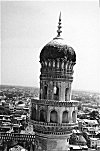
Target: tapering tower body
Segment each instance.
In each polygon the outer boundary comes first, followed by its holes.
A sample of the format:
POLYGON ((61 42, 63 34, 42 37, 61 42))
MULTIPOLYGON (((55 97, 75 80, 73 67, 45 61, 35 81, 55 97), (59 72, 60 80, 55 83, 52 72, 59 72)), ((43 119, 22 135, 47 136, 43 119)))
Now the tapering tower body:
POLYGON ((40 82, 40 94, 39 99, 32 99, 31 114, 31 119, 35 133, 35 142, 36 146, 35 151, 63 151, 68 150, 68 146, 69 138, 73 128, 78 125, 77 124, 77 108, 78 102, 76 101, 72 101, 71 98, 71 86, 73 79, 73 66, 75 65, 76 61, 76 55, 74 49, 66 44, 60 34, 61 34, 61 15, 60 13, 57 33, 58 33, 57 37, 55 38, 46 45, 44 47, 41 51, 40 56, 41 69, 40 82))

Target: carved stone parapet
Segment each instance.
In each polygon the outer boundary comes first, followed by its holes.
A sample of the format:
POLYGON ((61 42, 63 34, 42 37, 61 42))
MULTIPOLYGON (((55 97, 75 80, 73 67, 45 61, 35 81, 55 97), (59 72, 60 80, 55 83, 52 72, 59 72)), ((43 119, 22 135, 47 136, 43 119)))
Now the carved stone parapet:
POLYGON ((33 121, 33 127, 35 132, 47 134, 60 135, 66 134, 71 132, 72 129, 78 125, 76 124, 66 124, 66 126, 64 125, 63 127, 63 124, 59 124, 55 125, 53 123, 49 123, 47 124, 42 122, 38 122, 34 121, 36 122, 33 121))
POLYGON ((42 100, 35 99, 30 100, 32 101, 32 104, 38 104, 39 105, 40 104, 44 106, 48 105, 51 106, 64 107, 73 107, 76 106, 74 107, 78 106, 78 101, 65 101, 63 102, 51 100, 40 99, 42 100))
POLYGON ((47 126, 48 128, 48 126, 51 127, 60 127, 58 126, 63 127, 76 127, 77 125, 77 123, 56 123, 44 122, 36 121, 32 120, 32 124, 35 125, 47 126))

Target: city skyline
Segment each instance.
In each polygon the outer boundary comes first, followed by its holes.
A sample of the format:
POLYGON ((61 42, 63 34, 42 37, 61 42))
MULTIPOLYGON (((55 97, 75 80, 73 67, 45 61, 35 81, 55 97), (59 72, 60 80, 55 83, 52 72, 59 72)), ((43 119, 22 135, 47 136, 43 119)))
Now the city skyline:
POLYGON ((58 20, 60 11, 61 11, 62 23, 62 36, 66 42, 66 44, 74 48, 76 55, 76 64, 74 70, 72 89, 91 90, 95 91, 100 92, 100 77, 99 79, 100 73, 99 64, 100 62, 99 57, 100 53, 99 48, 100 48, 99 41, 99 1, 88 1, 83 2, 77 1, 65 1, 61 2, 61 1, 55 2, 57 1, 51 2, 47 1, 37 1, 39 2, 31 1, 30 2, 24 1, 20 2, 16 1, 1 2, 1 84, 13 85, 32 86, 39 87, 39 83, 40 67, 39 58, 40 52, 45 45, 55 37, 56 37, 57 33, 58 20))

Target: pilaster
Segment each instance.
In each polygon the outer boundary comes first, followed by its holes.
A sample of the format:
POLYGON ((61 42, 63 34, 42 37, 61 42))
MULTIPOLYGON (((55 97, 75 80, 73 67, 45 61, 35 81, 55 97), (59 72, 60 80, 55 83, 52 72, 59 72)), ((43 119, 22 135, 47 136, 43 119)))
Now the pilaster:
POLYGON ((69 110, 68 119, 69 119, 69 123, 72 123, 72 112, 73 111, 69 110))

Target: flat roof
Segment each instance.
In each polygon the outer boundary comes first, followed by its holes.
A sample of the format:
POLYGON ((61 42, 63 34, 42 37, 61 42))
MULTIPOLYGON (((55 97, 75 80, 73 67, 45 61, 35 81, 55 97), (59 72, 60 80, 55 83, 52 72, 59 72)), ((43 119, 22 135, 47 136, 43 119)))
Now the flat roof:
POLYGON ((100 138, 94 138, 90 137, 91 140, 98 140, 100 138))
POLYGON ((70 149, 72 147, 74 149, 80 149, 82 148, 78 145, 70 145, 70 149))

